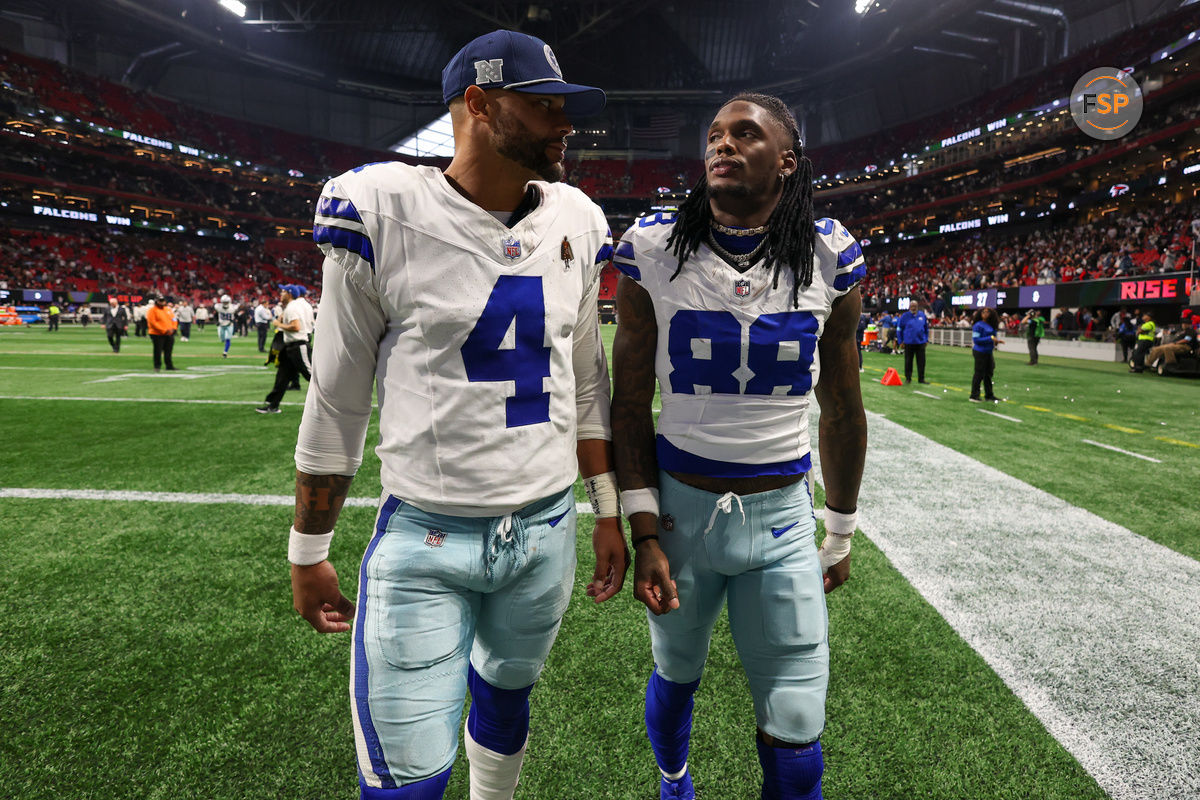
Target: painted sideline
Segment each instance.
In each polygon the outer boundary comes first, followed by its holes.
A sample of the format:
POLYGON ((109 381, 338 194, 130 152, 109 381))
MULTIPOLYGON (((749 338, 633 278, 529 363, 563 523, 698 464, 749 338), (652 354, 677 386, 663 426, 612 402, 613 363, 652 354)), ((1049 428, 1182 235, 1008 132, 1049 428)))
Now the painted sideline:
MULTIPOLYGON (((1200 563, 869 412, 870 444, 860 497, 860 526, 899 571, 987 663, 1114 800, 1157 798, 1200 798, 1200 618, 1200 563), (916 482, 897 482, 891 468, 895 453, 904 453, 916 482)), ((1113 502, 1124 500, 1114 479, 1113 502)))
MULTIPOLYGON (((212 493, 156 492, 113 490, 20 488, 0 487, 0 498, 29 499, 76 500, 154 502, 178 504, 229 504, 263 506, 280 506, 293 507, 295 502, 294 495, 279 495, 212 493)), ((348 497, 343 505, 350 507, 376 507, 380 504, 378 498, 364 497, 348 497)), ((577 502, 576 509, 579 514, 592 514, 591 503, 577 502)))

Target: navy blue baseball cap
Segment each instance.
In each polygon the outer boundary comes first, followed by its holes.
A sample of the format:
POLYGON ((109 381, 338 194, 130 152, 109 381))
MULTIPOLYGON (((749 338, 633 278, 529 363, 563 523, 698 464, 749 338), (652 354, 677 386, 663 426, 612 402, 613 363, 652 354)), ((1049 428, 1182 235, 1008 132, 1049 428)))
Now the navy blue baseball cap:
POLYGON ((463 94, 470 85, 477 85, 484 89, 498 88, 531 93, 565 96, 564 110, 569 117, 581 117, 597 114, 605 107, 606 99, 604 92, 598 88, 564 82, 560 66, 550 46, 538 38, 514 31, 497 30, 474 39, 460 50, 445 67, 442 74, 443 101, 447 103, 463 94))

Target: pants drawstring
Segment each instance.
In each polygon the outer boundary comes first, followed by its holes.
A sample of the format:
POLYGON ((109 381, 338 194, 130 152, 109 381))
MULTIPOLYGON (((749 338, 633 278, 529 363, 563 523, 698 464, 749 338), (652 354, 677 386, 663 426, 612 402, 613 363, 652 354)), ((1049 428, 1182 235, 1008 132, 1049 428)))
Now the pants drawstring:
POLYGON ((495 522, 489 529, 485 543, 485 577, 489 583, 493 581, 495 564, 505 552, 513 559, 515 567, 519 568, 526 558, 527 528, 522 518, 514 513, 497 518, 495 522))
POLYGON ((742 517, 742 524, 744 525, 746 521, 744 509, 740 496, 732 492, 728 492, 716 500, 707 526, 703 535, 707 535, 714 527, 718 512, 729 514, 732 512, 733 501, 736 501, 742 517))

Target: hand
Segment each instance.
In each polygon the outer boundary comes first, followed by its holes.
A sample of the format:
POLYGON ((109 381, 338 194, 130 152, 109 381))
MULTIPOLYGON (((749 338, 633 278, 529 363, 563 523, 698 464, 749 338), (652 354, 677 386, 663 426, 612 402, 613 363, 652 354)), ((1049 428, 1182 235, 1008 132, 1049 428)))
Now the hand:
POLYGON ((850 554, 847 554, 842 560, 830 566, 825 573, 823 581, 824 587, 824 592, 828 594, 848 580, 850 571, 850 554))
POLYGON ((616 595, 622 587, 630 562, 630 555, 626 545, 619 518, 598 518, 593 532, 593 547, 595 555, 595 568, 592 579, 587 588, 587 596, 592 597, 595 603, 601 603, 616 595))
POLYGON ((635 558, 634 596, 656 615, 661 615, 678 608, 679 604, 676 584, 670 577, 670 566, 667 558, 655 540, 650 540, 640 544, 636 549, 635 558))
POLYGON ((291 565, 291 578, 294 608, 316 630, 321 633, 348 632, 351 628, 349 621, 354 617, 355 609, 354 604, 339 591, 336 569, 326 560, 307 566, 291 565))

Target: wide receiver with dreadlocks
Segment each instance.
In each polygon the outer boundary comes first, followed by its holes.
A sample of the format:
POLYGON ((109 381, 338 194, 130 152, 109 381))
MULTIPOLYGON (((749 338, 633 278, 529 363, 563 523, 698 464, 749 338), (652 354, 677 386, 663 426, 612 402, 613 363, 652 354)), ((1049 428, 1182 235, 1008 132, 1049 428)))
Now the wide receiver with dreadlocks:
POLYGON ((823 761, 820 745, 829 668, 825 594, 846 581, 867 437, 854 337, 862 303, 857 285, 865 273, 861 249, 838 221, 813 218, 811 164, 804 155, 795 119, 777 97, 741 93, 722 107, 709 127, 704 176, 675 216, 641 218, 626 234, 615 253, 622 274, 618 290, 612 414, 618 478, 636 552, 634 594, 648 608, 655 669, 646 689, 646 726, 659 769, 661 798, 695 797, 687 761, 694 693, 699 685, 715 620, 727 601, 732 634, 754 699, 764 800, 819 799, 823 761), (814 389, 821 411, 819 443, 826 496, 825 539, 819 551, 808 474, 810 469, 809 404, 814 389), (651 408, 657 376, 662 407, 656 437, 651 408))

